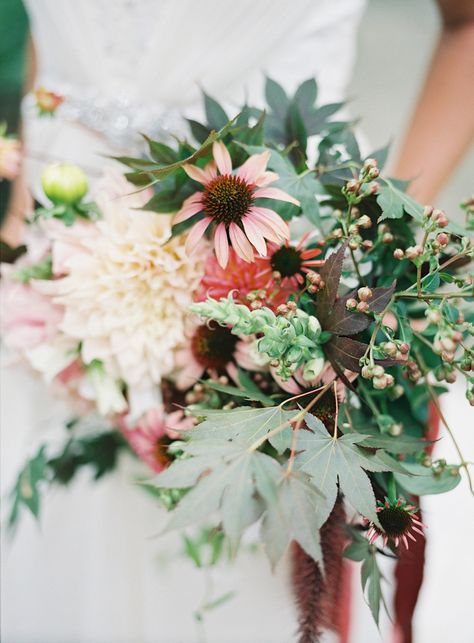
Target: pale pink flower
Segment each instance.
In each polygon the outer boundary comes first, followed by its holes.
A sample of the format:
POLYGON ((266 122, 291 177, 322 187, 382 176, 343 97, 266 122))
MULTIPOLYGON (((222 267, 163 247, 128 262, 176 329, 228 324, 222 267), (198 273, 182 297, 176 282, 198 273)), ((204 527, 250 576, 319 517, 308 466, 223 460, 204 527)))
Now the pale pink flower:
POLYGON ((270 151, 250 156, 238 170, 233 174, 231 157, 223 142, 214 142, 213 147, 214 159, 203 168, 188 164, 183 167, 189 177, 203 185, 203 190, 196 192, 185 200, 182 207, 172 220, 175 224, 185 221, 202 212, 203 217, 196 222, 191 230, 186 243, 187 252, 191 253, 196 247, 207 229, 212 224, 215 251, 219 264, 224 268, 228 265, 230 244, 236 252, 245 262, 252 262, 254 258, 254 248, 261 257, 267 255, 266 240, 280 243, 289 237, 288 225, 278 214, 269 208, 261 207, 256 204, 256 199, 261 198, 277 199, 299 205, 298 201, 278 187, 267 187, 279 178, 278 174, 266 170, 270 155, 270 151))
POLYGON ((211 322, 207 324, 196 325, 186 330, 187 343, 175 352, 176 371, 173 375, 176 387, 181 390, 186 390, 194 384, 207 372, 214 376, 225 373, 235 380, 237 372, 235 364, 235 358, 238 341, 238 337, 232 334, 230 329, 211 322))
POLYGON ((167 446, 171 440, 179 436, 179 432, 191 428, 194 424, 193 418, 186 418, 181 410, 166 414, 162 406, 147 412, 134 426, 130 427, 125 416, 118 418, 119 427, 134 451, 153 471, 159 472, 165 468, 170 461, 167 452, 167 446))
POLYGON ((52 298, 40 292, 35 286, 35 282, 22 283, 7 275, 8 269, 19 267, 15 266, 2 266, 2 304, 1 327, 3 340, 7 346, 22 353, 52 339, 57 335, 63 313, 61 307, 53 303, 52 298))
POLYGON ((17 139, 1 136, 0 137, 0 179, 6 179, 10 181, 14 180, 19 175, 21 164, 21 147, 20 143, 17 139))

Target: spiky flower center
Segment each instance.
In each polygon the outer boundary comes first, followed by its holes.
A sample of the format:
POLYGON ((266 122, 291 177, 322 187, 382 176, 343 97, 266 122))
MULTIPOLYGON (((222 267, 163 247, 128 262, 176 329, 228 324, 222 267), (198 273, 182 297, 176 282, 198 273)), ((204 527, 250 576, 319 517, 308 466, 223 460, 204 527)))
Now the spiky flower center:
POLYGON ((408 511, 402 506, 397 507, 395 506, 390 506, 388 507, 383 507, 378 514, 379 521, 388 536, 394 538, 402 536, 408 532, 412 525, 412 517, 409 511, 408 511))
POLYGON ((302 259, 300 251, 293 247, 281 246, 272 256, 270 262, 273 270, 279 272, 284 277, 290 277, 300 273, 302 266, 302 259))
POLYGON ((237 340, 237 337, 227 328, 212 324, 200 326, 195 332, 191 341, 191 348, 193 355, 198 362, 200 364, 207 369, 223 369, 232 360, 237 340))
POLYGON ((216 224, 223 223, 228 226, 232 223, 239 223, 242 219, 249 211, 254 202, 253 191, 253 185, 248 183, 243 179, 237 176, 228 174, 218 176, 211 181, 206 187, 204 191, 203 202, 205 214, 213 218, 216 224))

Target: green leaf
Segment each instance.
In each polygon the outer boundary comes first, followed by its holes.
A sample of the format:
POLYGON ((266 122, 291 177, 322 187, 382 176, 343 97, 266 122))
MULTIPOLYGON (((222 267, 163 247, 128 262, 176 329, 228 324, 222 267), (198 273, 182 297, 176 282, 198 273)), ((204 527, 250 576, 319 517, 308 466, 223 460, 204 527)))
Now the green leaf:
POLYGON ((351 543, 344 551, 344 557, 359 562, 364 560, 368 557, 369 553, 369 543, 367 539, 364 539, 359 541, 351 543))
POLYGON ((240 397, 254 401, 258 401, 268 406, 274 404, 274 401, 263 393, 258 390, 249 390, 245 388, 241 389, 230 385, 224 385, 214 381, 206 380, 205 382, 206 386, 220 392, 236 397, 240 397))
POLYGON ((168 165, 173 163, 178 160, 178 156, 177 152, 168 146, 160 142, 151 140, 148 136, 144 135, 144 137, 148 144, 149 148, 150 154, 153 160, 160 164, 164 165, 168 165))
POLYGON ((363 590, 367 589, 366 593, 367 597, 367 601, 373 617, 377 625, 379 624, 380 603, 382 599, 381 584, 381 575, 374 552, 369 557, 364 560, 361 571, 362 583, 363 590))
POLYGON ((279 119, 284 120, 289 104, 289 100, 283 88, 278 83, 267 77, 265 87, 265 97, 268 104, 274 113, 279 119))
POLYGON ((295 540, 315 560, 322 560, 319 531, 326 518, 326 514, 322 497, 316 488, 312 485, 308 476, 299 472, 294 472, 290 475, 286 475, 281 479, 277 492, 277 499, 269 504, 263 520, 261 532, 267 555, 274 567, 284 553, 290 541, 295 540))
MULTIPOLYGON (((243 407, 231 410, 213 410, 199 411, 199 415, 205 417, 205 421, 195 427, 192 431, 193 440, 211 439, 233 440, 246 447, 250 446, 269 432, 290 422, 298 413, 294 411, 285 411, 278 407, 257 408, 243 407)), ((270 443, 281 453, 289 446, 291 439, 291 429, 289 426, 270 438, 270 443)))
POLYGON ((230 120, 221 105, 214 99, 205 93, 204 94, 204 104, 207 121, 210 129, 218 130, 225 127, 230 120))
POLYGON ((210 132, 209 128, 202 124, 192 119, 186 119, 189 125, 193 136, 197 142, 202 144, 207 138, 210 132))
POLYGON ((448 492, 455 488, 459 484, 461 480, 458 467, 447 466, 443 472, 435 475, 430 469, 418 464, 405 463, 404 465, 407 470, 414 475, 406 475, 399 473, 395 473, 395 480, 409 493, 417 495, 431 495, 448 492))
POLYGON ((375 496, 368 477, 363 469, 372 470, 378 470, 382 464, 364 453, 356 444, 364 440, 365 436, 358 434, 347 434, 339 438, 330 436, 322 422, 312 414, 306 414, 305 420, 310 431, 301 430, 298 435, 297 448, 299 452, 295 462, 298 469, 304 471, 310 475, 315 485, 325 496, 325 510, 327 518, 332 510, 337 496, 338 483, 348 502, 360 513, 378 525, 375 496))
POLYGON ((361 446, 380 449, 381 448, 391 453, 415 453, 424 449, 430 442, 407 435, 403 435, 396 437, 391 437, 390 435, 374 434, 366 437, 360 444, 361 446))
POLYGON ((378 221, 382 221, 386 219, 399 219, 406 212, 418 221, 421 221, 423 216, 423 207, 401 190, 391 181, 385 179, 385 185, 380 186, 377 196, 377 202, 383 211, 378 221))

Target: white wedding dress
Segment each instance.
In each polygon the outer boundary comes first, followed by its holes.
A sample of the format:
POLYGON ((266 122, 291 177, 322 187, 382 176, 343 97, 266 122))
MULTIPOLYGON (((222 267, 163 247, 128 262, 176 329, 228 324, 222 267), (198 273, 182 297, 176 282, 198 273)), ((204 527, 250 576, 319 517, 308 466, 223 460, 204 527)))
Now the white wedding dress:
MULTIPOLYGON (((357 26, 365 0, 88 0, 27 0, 38 59, 38 84, 64 95, 67 100, 59 118, 37 119, 26 101, 24 116, 25 148, 29 180, 37 189, 40 167, 49 161, 66 160, 83 165, 93 182, 106 162, 102 156, 136 150, 138 131, 162 138, 184 126, 179 114, 200 116, 200 87, 225 104, 232 115, 246 96, 253 105, 262 103, 263 74, 273 77, 290 91, 301 81, 314 76, 318 78, 320 102, 341 101, 353 58, 357 26)), ((273 576, 261 551, 241 553, 237 565, 220 567, 212 573, 213 592, 204 597, 209 588, 207 575, 179 556, 180 535, 152 539, 167 519, 153 501, 131 483, 136 467, 126 460, 118 472, 94 485, 85 473, 66 490, 56 490, 45 499, 39 527, 26 515, 13 542, 5 544, 3 559, 3 612, 2 639, 7 643, 192 643, 204 640, 210 643, 287 643, 292 640, 297 623, 288 584, 288 565, 282 564, 273 576), (231 590, 237 591, 233 599, 205 616, 205 639, 192 616, 204 600, 211 600, 231 590)), ((2 377, 3 489, 10 487, 15 471, 48 433, 59 435, 60 419, 66 415, 65 409, 56 409, 42 387, 18 371, 2 377)), ((364 624, 358 627, 355 643, 380 640, 375 628, 364 624)))

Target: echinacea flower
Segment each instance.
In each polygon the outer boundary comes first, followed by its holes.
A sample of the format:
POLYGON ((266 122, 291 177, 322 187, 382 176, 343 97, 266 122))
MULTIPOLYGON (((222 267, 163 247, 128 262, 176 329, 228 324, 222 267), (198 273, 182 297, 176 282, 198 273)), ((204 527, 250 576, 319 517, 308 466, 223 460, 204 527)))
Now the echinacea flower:
POLYGON ((214 159, 203 168, 187 164, 183 167, 189 177, 203 185, 203 189, 193 194, 185 200, 182 207, 174 217, 173 224, 183 222, 200 213, 204 216, 195 223, 187 239, 186 248, 189 254, 195 249, 208 227, 212 224, 215 250, 220 267, 226 268, 229 258, 229 243, 244 261, 250 262, 254 261, 254 248, 262 257, 267 254, 266 239, 279 244, 289 237, 288 225, 278 214, 269 208, 261 207, 256 204, 256 199, 261 198, 277 199, 299 205, 298 201, 279 188, 268 186, 279 178, 278 174, 266 170, 270 155, 270 151, 250 156, 238 170, 233 174, 231 157, 223 142, 214 142, 213 147, 214 159))
POLYGON ((312 272, 314 268, 320 267, 324 264, 324 260, 319 260, 315 258, 322 253, 321 248, 305 248, 305 245, 310 235, 306 233, 295 246, 291 245, 287 239, 279 248, 272 245, 269 249, 269 262, 273 273, 278 273, 281 277, 281 283, 283 287, 299 288, 305 281, 305 274, 312 272))
POLYGON ((422 528, 427 528, 418 518, 418 508, 409 504, 403 499, 400 498, 395 501, 391 501, 387 499, 383 503, 379 501, 376 510, 383 531, 376 525, 371 522, 368 534, 369 541, 372 545, 379 537, 382 537, 384 545, 387 545, 389 539, 393 540, 397 547, 401 541, 407 549, 409 545, 408 540, 416 541, 413 532, 423 536, 422 528))
POLYGON ((122 416, 118 420, 119 427, 134 451, 153 471, 160 472, 166 467, 170 460, 167 453, 167 447, 172 438, 176 438, 176 432, 186 430, 195 424, 193 418, 186 418, 181 410, 176 411, 166 414, 162 406, 147 412, 134 426, 129 426, 126 418, 122 416))
POLYGON ((235 358, 238 341, 238 337, 232 334, 229 328, 210 322, 195 327, 192 332, 188 332, 189 337, 187 345, 176 351, 175 358, 177 372, 174 378, 178 389, 185 390, 191 386, 207 371, 216 375, 227 371, 231 377, 236 373, 235 358))

